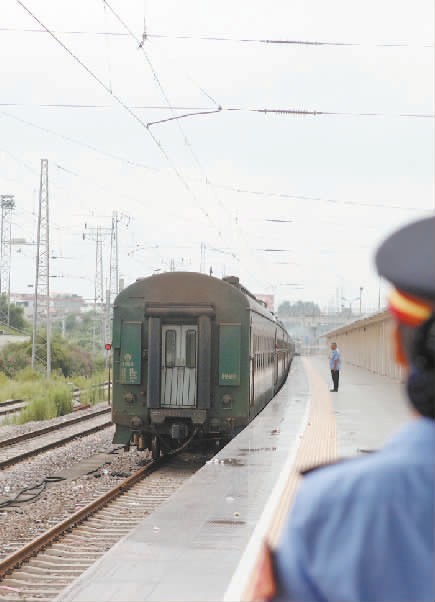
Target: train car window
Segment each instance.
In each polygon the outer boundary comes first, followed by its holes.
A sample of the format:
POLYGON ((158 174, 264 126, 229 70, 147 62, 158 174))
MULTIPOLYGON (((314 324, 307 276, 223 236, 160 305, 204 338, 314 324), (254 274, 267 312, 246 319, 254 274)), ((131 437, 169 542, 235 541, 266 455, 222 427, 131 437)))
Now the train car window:
POLYGON ((175 367, 176 357, 176 330, 167 330, 165 337, 165 364, 166 368, 171 368, 175 367))
POLYGON ((186 368, 196 368, 196 330, 188 330, 186 334, 186 368))

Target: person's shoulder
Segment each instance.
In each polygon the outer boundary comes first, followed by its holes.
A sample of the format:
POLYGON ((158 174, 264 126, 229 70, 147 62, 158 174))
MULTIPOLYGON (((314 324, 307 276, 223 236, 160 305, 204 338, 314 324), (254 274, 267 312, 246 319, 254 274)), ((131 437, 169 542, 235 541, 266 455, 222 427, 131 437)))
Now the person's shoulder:
POLYGON ((334 463, 311 467, 302 471, 303 480, 299 495, 313 503, 320 499, 324 507, 332 506, 340 500, 358 503, 372 499, 388 498, 394 500, 394 495, 402 492, 407 485, 410 465, 403 462, 403 458, 399 455, 390 455, 381 451, 368 454, 367 456, 341 460, 334 463))

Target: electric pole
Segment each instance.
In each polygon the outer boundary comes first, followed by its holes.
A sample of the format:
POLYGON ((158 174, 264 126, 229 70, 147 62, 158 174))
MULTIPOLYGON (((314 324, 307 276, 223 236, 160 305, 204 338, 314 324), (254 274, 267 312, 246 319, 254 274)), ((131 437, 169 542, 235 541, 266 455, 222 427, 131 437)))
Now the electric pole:
POLYGON ((51 374, 51 331, 50 316, 49 259, 50 255, 49 250, 49 203, 48 180, 48 159, 41 159, 41 163, 38 216, 37 235, 36 270, 34 294, 33 321, 32 354, 32 369, 35 370, 36 365, 37 325, 39 310, 39 305, 45 305, 46 327, 46 346, 47 350, 46 359, 46 374, 48 379, 51 374))
POLYGON ((111 303, 117 295, 119 291, 119 257, 118 234, 118 224, 120 220, 116 211, 114 211, 112 215, 111 240, 110 249, 110 260, 109 283, 108 289, 110 296, 109 302, 111 303))
MULTIPOLYGON (((86 233, 83 233, 83 241, 87 238, 95 241, 96 245, 95 252, 95 269, 94 292, 94 309, 93 328, 92 351, 94 356, 96 351, 97 327, 97 316, 105 304, 107 309, 107 291, 105 295, 104 286, 103 263, 103 243, 104 237, 112 235, 112 228, 101 228, 103 227, 89 228, 85 225, 86 233)), ((103 320, 99 319, 100 325, 99 332, 100 330, 101 348, 104 346, 107 327, 107 310, 103 310, 103 320)))
POLYGON ((205 273, 206 259, 206 244, 203 242, 201 242, 200 249, 201 254, 200 259, 200 273, 205 273))
POLYGON ((0 241, 0 294, 7 293, 7 322, 9 327, 10 321, 10 282, 11 260, 11 220, 12 214, 15 208, 15 201, 13 195, 1 195, 0 199, 1 211, 1 222, 0 226, 1 230, 0 241))

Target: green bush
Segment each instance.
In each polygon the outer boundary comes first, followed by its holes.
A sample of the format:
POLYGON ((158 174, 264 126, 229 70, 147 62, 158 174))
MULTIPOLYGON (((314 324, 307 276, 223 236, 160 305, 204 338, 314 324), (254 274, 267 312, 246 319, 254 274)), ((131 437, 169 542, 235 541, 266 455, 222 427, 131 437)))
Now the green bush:
POLYGON ((91 378, 77 377, 74 378, 74 385, 80 389, 80 403, 93 405, 107 399, 107 391, 100 387, 101 384, 107 380, 107 374, 103 371, 96 374, 91 378))
POLYGON ((22 382, 18 382, 10 380, 6 383, 0 383, 0 397, 2 400, 11 399, 23 399, 29 402, 27 406, 20 412, 10 417, 8 423, 22 424, 29 421, 45 420, 70 413, 72 410, 72 391, 70 385, 62 378, 55 378, 49 381, 41 378, 37 378, 33 381, 29 380, 22 382))
POLYGON ((57 409, 54 400, 39 396, 32 399, 27 407, 15 416, 13 421, 17 424, 23 424, 30 421, 39 421, 51 419, 57 416, 57 409))
POLYGON ((38 381, 42 380, 44 378, 41 373, 34 370, 29 366, 22 369, 17 372, 15 376, 15 380, 23 382, 38 381))
POLYGON ((28 367, 17 372, 16 379, 8 378, 5 374, 0 372, 0 402, 9 399, 23 399, 30 403, 18 414, 8 416, 4 423, 10 424, 22 424, 29 421, 44 420, 70 413, 73 408, 73 390, 76 386, 81 391, 80 400, 83 404, 87 403, 91 405, 107 399, 107 392, 99 386, 107 379, 107 373, 103 371, 96 373, 91 379, 83 376, 76 376, 70 380, 65 378, 61 375, 54 375, 48 380, 28 367))
MULTIPOLYGON (((51 341, 51 363, 52 373, 68 377, 74 374, 79 374, 89 377, 94 373, 101 370, 104 365, 103 353, 92 355, 86 348, 85 344, 74 344, 64 339, 58 334, 53 334, 51 341)), ((31 376, 32 341, 20 342, 22 343, 7 343, 0 351, 0 371, 10 377, 15 378, 22 373, 31 376)), ((43 332, 38 332, 37 339, 37 360, 46 357, 46 340, 43 332)), ((40 361, 38 365, 42 368, 40 361)))
POLYGON ((62 416, 71 412, 72 412, 72 392, 69 386, 64 382, 54 382, 50 387, 48 391, 48 401, 53 403, 56 409, 56 416, 62 416))

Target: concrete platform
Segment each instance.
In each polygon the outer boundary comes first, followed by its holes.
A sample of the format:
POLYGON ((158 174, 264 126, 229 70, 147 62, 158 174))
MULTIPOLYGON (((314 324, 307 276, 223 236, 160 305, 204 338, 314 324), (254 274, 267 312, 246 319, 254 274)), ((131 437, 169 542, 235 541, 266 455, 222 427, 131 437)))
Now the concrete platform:
MULTIPOLYGON (((403 385, 397 381, 349 364, 344 363, 340 375, 339 393, 330 393, 336 420, 337 444, 339 457, 349 457, 365 451, 372 451, 378 449, 410 416, 403 385)), ((326 384, 325 394, 329 393, 332 383, 327 357, 314 356, 306 359, 319 374, 326 384)))
POLYGON ((89 569, 73 584, 61 594, 58 600, 81 602, 99 600, 122 601, 194 601, 237 600, 243 590, 242 577, 248 574, 260 542, 266 532, 284 483, 293 467, 299 444, 306 427, 314 391, 318 408, 322 403, 333 404, 331 415, 336 435, 339 455, 351 456, 360 450, 377 448, 406 420, 407 412, 400 384, 350 366, 343 366, 339 394, 329 394, 330 377, 327 358, 295 358, 286 384, 260 415, 235 439, 210 462, 191 478, 181 489, 89 569))

